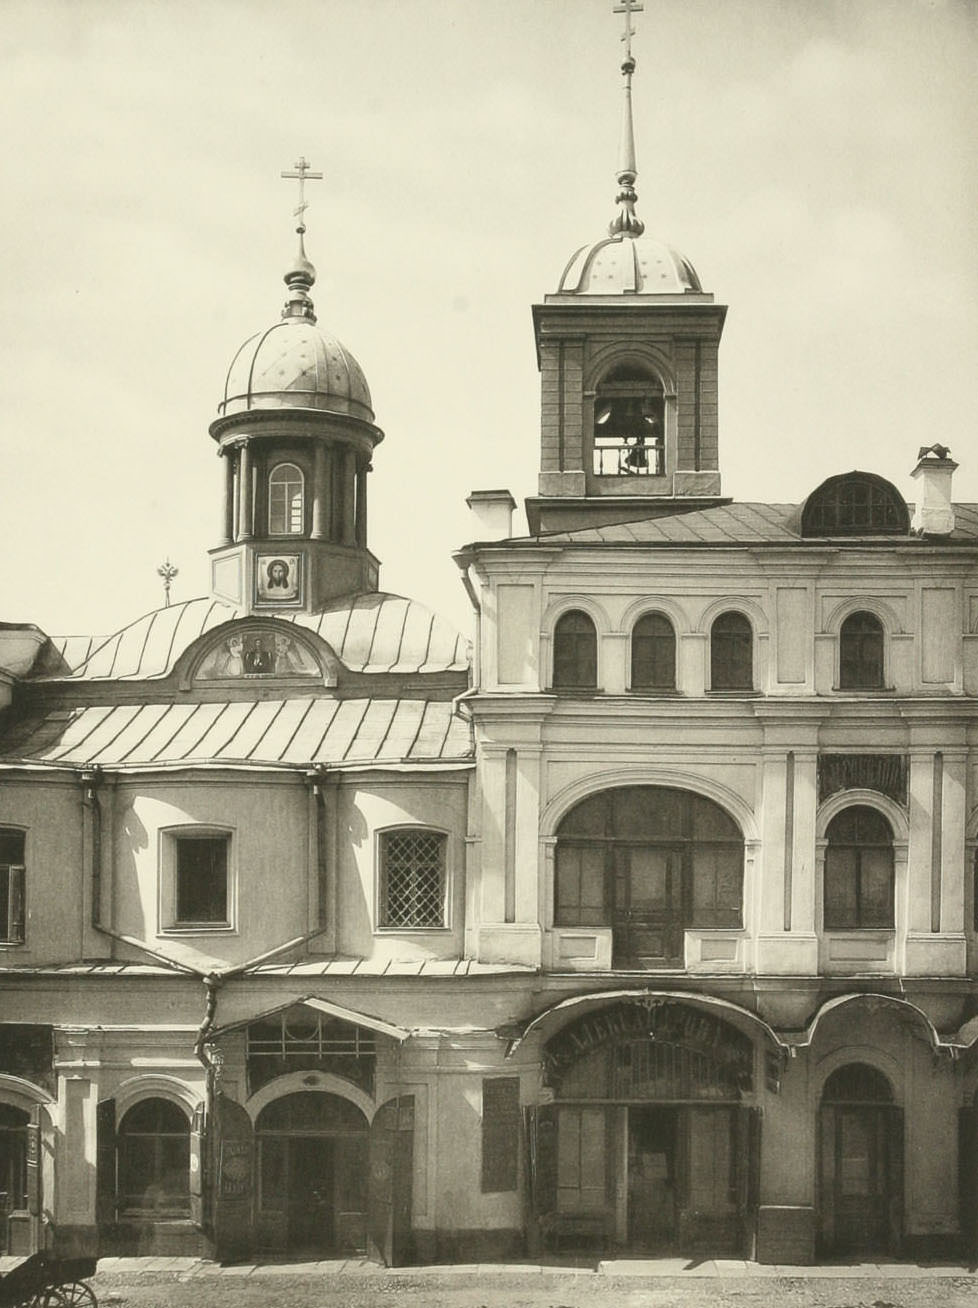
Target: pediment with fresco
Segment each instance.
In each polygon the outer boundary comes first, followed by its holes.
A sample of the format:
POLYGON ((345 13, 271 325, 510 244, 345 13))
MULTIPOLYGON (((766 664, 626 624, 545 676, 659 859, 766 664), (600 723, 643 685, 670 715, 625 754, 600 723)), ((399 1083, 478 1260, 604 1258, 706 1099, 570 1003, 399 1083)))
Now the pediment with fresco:
POLYGON ((314 651, 310 643, 298 635, 292 625, 248 622, 238 622, 224 629, 215 637, 199 659, 194 674, 194 680, 200 682, 247 682, 266 679, 325 679, 326 684, 335 684, 337 664, 336 656, 328 657, 325 651, 314 651))

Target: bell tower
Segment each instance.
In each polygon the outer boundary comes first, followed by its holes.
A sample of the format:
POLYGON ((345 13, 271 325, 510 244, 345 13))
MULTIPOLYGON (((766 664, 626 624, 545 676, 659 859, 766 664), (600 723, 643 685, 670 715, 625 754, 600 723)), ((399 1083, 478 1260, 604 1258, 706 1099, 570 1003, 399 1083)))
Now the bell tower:
POLYGON ((625 56, 621 65, 624 97, 615 212, 606 237, 578 249, 566 264, 556 292, 532 309, 541 376, 541 457, 538 492, 526 505, 531 534, 569 530, 705 508, 722 503, 718 453, 717 370, 718 348, 726 310, 704 291, 692 263, 671 246, 645 234, 645 225, 637 215, 637 170, 632 107, 632 79, 636 66, 631 47, 633 14, 643 9, 635 0, 624 0, 614 10, 625 15, 625 56))
POLYGON ((213 594, 253 612, 318 611, 340 596, 377 590, 379 565, 367 545, 367 479, 375 446, 384 438, 375 424, 369 389, 360 364, 339 341, 319 328, 311 295, 317 272, 305 254, 304 182, 322 178, 303 158, 281 176, 299 180, 297 256, 284 276, 288 294, 279 321, 246 341, 231 361, 217 418, 209 428, 225 467, 221 541, 211 552, 213 594))

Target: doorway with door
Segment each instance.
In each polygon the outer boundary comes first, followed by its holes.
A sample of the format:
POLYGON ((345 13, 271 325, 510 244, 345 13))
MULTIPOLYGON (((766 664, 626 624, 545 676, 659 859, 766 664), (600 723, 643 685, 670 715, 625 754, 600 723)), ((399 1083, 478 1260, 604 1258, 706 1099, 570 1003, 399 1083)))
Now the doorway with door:
POLYGON ((271 1102, 260 1112, 256 1125, 258 1189, 257 1232, 259 1248, 301 1256, 362 1252, 366 1249, 368 1198, 368 1120, 353 1102, 325 1092, 309 1091, 289 1094, 271 1102))

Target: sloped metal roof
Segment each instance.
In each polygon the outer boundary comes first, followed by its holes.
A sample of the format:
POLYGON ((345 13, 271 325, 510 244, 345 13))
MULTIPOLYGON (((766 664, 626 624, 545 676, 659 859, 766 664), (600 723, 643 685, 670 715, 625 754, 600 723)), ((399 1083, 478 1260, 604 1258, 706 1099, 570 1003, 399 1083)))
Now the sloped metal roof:
MULTIPOLYGON (((292 963, 273 963, 247 969, 246 975, 293 977, 373 977, 472 978, 532 973, 537 970, 531 965, 508 963, 485 963, 470 959, 426 960, 405 961, 381 959, 326 958, 292 963)), ((130 961, 83 961, 85 962, 0 966, 0 976, 40 975, 44 976, 97 977, 122 975, 129 977, 161 977, 188 976, 186 972, 178 974, 168 966, 130 961)))
POLYGON ((211 764, 300 767, 314 764, 391 766, 466 763, 473 756, 470 724, 453 710, 451 702, 414 699, 346 699, 298 697, 272 700, 197 703, 88 706, 45 713, 16 724, 0 744, 0 761, 74 767, 141 768, 211 764))
MULTIPOLYGON (((885 539, 886 545, 897 546, 903 543, 920 544, 919 536, 887 537, 848 535, 837 537, 802 537, 797 529, 799 506, 791 504, 773 504, 744 502, 616 524, 558 532, 524 539, 528 543, 675 545, 718 545, 795 544, 802 543, 823 544, 828 540, 839 540, 850 546, 864 540, 885 539)), ((978 504, 957 504, 955 529, 949 537, 924 538, 929 543, 940 544, 943 540, 978 541, 978 504)))
MULTIPOLYGON (((468 641, 449 623, 416 601, 387 593, 370 593, 354 596, 321 613, 270 613, 266 617, 297 624, 321 636, 350 671, 369 673, 419 673, 467 671, 469 664, 468 641)), ((198 638, 224 623, 247 616, 245 609, 207 597, 187 601, 148 613, 97 645, 83 637, 61 638, 56 644, 75 678, 87 680, 140 680, 167 677, 179 656, 198 638)))

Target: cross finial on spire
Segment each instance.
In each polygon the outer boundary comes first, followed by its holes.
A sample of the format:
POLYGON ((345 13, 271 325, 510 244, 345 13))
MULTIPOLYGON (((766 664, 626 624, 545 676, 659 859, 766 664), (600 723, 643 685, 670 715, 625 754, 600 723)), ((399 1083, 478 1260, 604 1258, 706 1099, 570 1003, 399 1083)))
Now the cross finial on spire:
POLYGON ((637 194, 634 188, 637 175, 631 96, 631 81, 635 68, 635 61, 631 49, 631 40, 635 30, 631 22, 633 14, 644 11, 641 0, 622 0, 614 6, 613 12, 625 15, 625 29, 621 38, 626 44, 626 56, 621 65, 621 71, 624 78, 624 102, 617 178, 620 189, 615 199, 619 210, 608 228, 612 236, 640 237, 644 230, 644 224, 635 213, 637 194))
POLYGON ((311 164, 301 155, 292 170, 285 170, 281 172, 281 178, 290 180, 297 179, 299 183, 299 206, 294 210, 294 214, 299 220, 299 230, 300 234, 305 233, 304 212, 308 205, 304 198, 304 187, 306 180, 323 180, 324 173, 311 170, 311 164))
POLYGON ((316 279, 315 269, 306 256, 303 237, 306 231, 303 214, 308 205, 304 197, 304 188, 306 180, 323 180, 323 172, 312 171, 311 164, 301 155, 292 170, 281 171, 281 178, 299 181, 299 203, 293 213, 299 220, 296 230, 299 237, 299 248, 295 262, 285 275, 285 281, 289 289, 289 295, 282 313, 283 318, 304 318, 314 323, 316 319, 309 292, 316 279))
POLYGON ((623 0, 614 6, 613 13, 625 14, 625 29, 620 39, 626 43, 626 59, 632 61, 631 40, 635 30, 631 22, 632 15, 643 11, 644 6, 641 0, 623 0))

